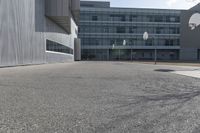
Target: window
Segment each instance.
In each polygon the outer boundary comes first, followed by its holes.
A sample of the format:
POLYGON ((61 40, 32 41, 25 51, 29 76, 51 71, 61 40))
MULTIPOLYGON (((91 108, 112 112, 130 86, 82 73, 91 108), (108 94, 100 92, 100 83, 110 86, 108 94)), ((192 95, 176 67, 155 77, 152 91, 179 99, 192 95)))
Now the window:
POLYGON ((111 39, 110 41, 110 45, 115 45, 116 41, 117 40, 111 39))
POLYGON ((152 46, 153 44, 153 40, 151 39, 147 39, 149 40, 145 41, 145 45, 148 46, 152 46))
POLYGON ((130 38, 129 45, 136 45, 137 43, 137 38, 132 38, 131 40, 130 38))
POLYGON ((116 32, 119 33, 125 33, 126 31, 125 27, 117 27, 116 32))
POLYGON ((174 40, 170 39, 166 39, 165 42, 165 46, 174 46, 174 40))
POLYGON ((135 26, 129 28, 129 33, 136 33, 137 31, 137 27, 135 26))
POLYGON ((125 15, 118 15, 112 14, 114 15, 110 15, 111 20, 114 21, 126 21, 126 19, 125 15))
POLYGON ((165 29, 161 27, 157 27, 156 30, 156 34, 160 34, 163 33, 163 29, 165 29))
POLYGON ((153 56, 152 51, 150 54, 149 54, 152 59, 153 56))
POLYGON ((125 40, 121 39, 116 39, 116 45, 123 45, 123 41, 125 40))
POLYGON ((91 41, 91 45, 100 45, 100 40, 98 39, 92 39, 91 41))
POLYGON ((98 17, 96 16, 92 16, 92 21, 98 21, 98 17))
POLYGON ((161 16, 155 16, 155 22, 163 22, 163 17, 161 16))
POLYGON ((169 46, 170 44, 170 42, 167 38, 165 41, 165 46, 169 46))
POLYGON ((173 27, 171 27, 169 28, 170 34, 176 34, 177 32, 176 31, 177 29, 173 27))
POLYGON ((152 16, 147 16, 147 21, 150 22, 154 22, 154 17, 152 16))
POLYGON ((145 53, 142 53, 142 57, 144 58, 145 57, 145 53))
POLYGON ((46 50, 48 51, 57 52, 69 54, 73 54, 73 49, 66 46, 53 41, 47 40, 46 41, 46 50))
POLYGON ((178 16, 167 16, 166 18, 166 22, 180 22, 180 17, 178 16))
POLYGON ((137 15, 130 15, 129 17, 129 21, 136 21, 137 19, 137 15))
POLYGON ((175 22, 176 20, 176 18, 172 16, 167 16, 166 19, 167 22, 175 22))
POLYGON ((109 28, 107 27, 105 28, 103 28, 103 32, 105 33, 109 33, 109 28))

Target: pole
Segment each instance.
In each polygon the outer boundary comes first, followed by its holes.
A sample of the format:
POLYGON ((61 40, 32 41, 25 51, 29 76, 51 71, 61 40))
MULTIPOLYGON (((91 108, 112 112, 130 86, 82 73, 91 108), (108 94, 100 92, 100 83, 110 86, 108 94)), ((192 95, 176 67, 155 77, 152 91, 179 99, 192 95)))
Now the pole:
POLYGON ((110 59, 110 49, 108 49, 107 52, 107 61, 111 60, 110 59))
POLYGON ((120 56, 121 52, 119 48, 119 62, 121 58, 121 54, 120 56))
POLYGON ((156 66, 157 63, 157 49, 155 47, 155 53, 154 58, 155 56, 154 60, 156 66))
POLYGON ((157 47, 155 42, 154 40, 155 45, 154 43, 155 48, 154 61, 156 66, 157 62, 157 47))
POLYGON ((131 61, 133 61, 132 52, 132 48, 131 51, 131 61))

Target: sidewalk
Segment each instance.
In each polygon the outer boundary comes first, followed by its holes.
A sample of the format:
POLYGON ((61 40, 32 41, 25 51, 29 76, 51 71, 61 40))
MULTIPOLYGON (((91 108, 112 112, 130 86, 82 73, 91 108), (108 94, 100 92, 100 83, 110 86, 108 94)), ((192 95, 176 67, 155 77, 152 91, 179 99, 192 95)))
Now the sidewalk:
POLYGON ((200 78, 200 68, 198 69, 191 70, 183 71, 175 71, 171 73, 173 73, 181 75, 188 76, 196 78, 200 78))
MULTIPOLYGON (((158 60, 157 65, 164 65, 177 66, 181 66, 196 67, 200 67, 200 62, 188 62, 174 61, 168 61, 170 62, 166 61, 159 61, 158 60)), ((154 64, 154 61, 134 61, 132 62, 147 64, 154 64)))

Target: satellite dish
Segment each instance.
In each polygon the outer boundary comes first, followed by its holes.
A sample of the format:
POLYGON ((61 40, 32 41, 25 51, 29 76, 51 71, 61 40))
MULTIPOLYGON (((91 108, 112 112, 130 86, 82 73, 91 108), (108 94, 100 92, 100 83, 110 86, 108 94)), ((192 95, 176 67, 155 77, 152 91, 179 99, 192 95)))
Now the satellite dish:
POLYGON ((148 40, 149 36, 147 32, 144 32, 143 37, 143 38, 145 41, 148 40))
POLYGON ((189 22, 189 26, 191 29, 192 30, 196 29, 200 24, 200 13, 194 13, 190 18, 189 22))

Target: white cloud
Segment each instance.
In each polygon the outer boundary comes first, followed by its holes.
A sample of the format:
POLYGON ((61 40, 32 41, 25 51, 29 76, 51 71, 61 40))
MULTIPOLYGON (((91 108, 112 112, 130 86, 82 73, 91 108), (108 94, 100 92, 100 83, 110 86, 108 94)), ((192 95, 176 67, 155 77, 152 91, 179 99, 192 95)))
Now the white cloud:
POLYGON ((171 7, 172 5, 173 7, 173 5, 178 3, 178 0, 167 0, 166 4, 171 7))
POLYGON ((165 0, 166 4, 167 5, 169 9, 188 9, 194 6, 200 2, 200 0, 165 0))
POLYGON ((198 3, 200 2, 200 0, 138 0, 140 1, 136 0, 80 0, 83 1, 109 1, 111 2, 111 6, 114 7, 124 7, 135 8, 133 7, 142 8, 162 8, 167 9, 165 8, 170 9, 188 9, 194 6, 198 3))

